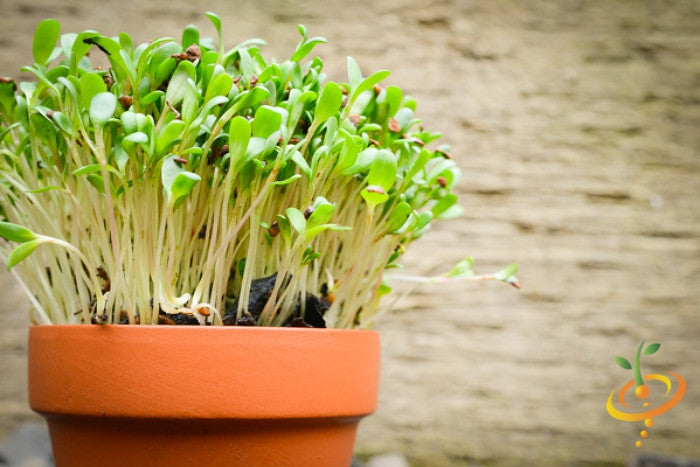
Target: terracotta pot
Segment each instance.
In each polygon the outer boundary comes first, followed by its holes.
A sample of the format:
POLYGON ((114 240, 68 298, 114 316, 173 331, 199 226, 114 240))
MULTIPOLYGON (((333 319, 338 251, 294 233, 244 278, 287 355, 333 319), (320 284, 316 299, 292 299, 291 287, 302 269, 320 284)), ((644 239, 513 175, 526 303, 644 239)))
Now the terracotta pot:
POLYGON ((376 409, 379 366, 379 338, 374 331, 275 328, 160 326, 75 326, 33 326, 29 334, 29 399, 31 407, 47 419, 57 466, 241 466, 350 466, 356 430, 360 419, 376 409))

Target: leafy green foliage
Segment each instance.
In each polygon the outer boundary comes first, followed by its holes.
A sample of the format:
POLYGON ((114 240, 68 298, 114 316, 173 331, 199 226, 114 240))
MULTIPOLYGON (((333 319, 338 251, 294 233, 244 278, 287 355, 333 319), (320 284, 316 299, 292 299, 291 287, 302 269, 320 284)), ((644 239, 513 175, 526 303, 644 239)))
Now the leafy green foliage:
MULTIPOLYGON (((34 65, 24 68, 36 76, 36 82, 0 81, 0 171, 0 235, 17 246, 0 243, 0 251, 28 282, 44 322, 88 322, 96 313, 107 322, 117 322, 125 309, 130 322, 157 323, 158 312, 196 314, 201 307, 211 311, 209 322, 221 325, 223 312, 235 301, 239 317, 246 313, 251 281, 275 273, 279 279, 258 324, 281 325, 288 321, 304 294, 332 294, 335 298, 324 318, 330 327, 369 326, 378 309, 378 297, 391 289, 381 281, 384 270, 395 267, 406 246, 426 232, 434 219, 452 217, 460 212, 454 191, 460 171, 444 150, 429 147, 440 135, 424 130, 414 114, 416 103, 396 86, 381 86, 390 73, 381 69, 364 78, 357 63, 348 57, 348 82, 325 81, 322 60, 310 54, 326 39, 309 36, 305 27, 297 27, 302 39, 288 60, 270 61, 261 54, 262 40, 251 38, 225 51, 221 17, 207 12, 218 42, 202 37, 196 25, 186 26, 179 42, 168 36, 137 45, 126 32, 113 39, 93 30, 61 34, 59 22, 47 19, 37 26, 33 48, 34 65), (96 69, 90 61, 96 54, 108 58, 108 69, 96 69), (110 281, 109 296, 103 295, 98 273, 110 281), (54 244, 39 255, 29 255, 42 242, 54 244)), ((460 263, 449 275, 455 278, 471 274, 471 263, 460 263)), ((515 265, 498 272, 498 280, 514 281, 515 265)))
POLYGON ((21 243, 37 239, 36 234, 27 228, 19 225, 8 222, 0 222, 0 237, 2 237, 9 241, 21 243))
POLYGON ((46 65, 53 52, 55 46, 59 37, 60 31, 60 24, 57 20, 47 19, 40 22, 35 29, 32 51, 33 51, 34 60, 37 64, 46 65))
POLYGON ((22 243, 12 250, 9 255, 7 259, 7 269, 10 270, 16 265, 30 255, 36 248, 40 244, 40 240, 36 239, 38 240, 33 240, 22 243))

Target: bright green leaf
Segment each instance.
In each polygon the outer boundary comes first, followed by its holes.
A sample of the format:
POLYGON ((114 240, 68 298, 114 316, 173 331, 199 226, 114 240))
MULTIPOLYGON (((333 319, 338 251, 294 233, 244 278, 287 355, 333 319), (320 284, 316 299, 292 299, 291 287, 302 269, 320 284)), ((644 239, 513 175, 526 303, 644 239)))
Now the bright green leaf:
POLYGON ((318 122, 322 122, 335 115, 341 107, 343 96, 342 91, 339 85, 333 82, 328 82, 324 87, 318 99, 314 117, 314 120, 318 122))
POLYGON ((435 204, 431 210, 433 214, 436 218, 440 217, 443 213, 453 206, 457 201, 457 195, 453 193, 449 193, 443 197, 435 204))
MULTIPOLYGON (((43 193, 53 190, 58 190, 63 191, 64 189, 58 186, 54 185, 48 185, 50 186, 46 186, 30 190, 27 190, 26 193, 36 194, 43 193)), ((0 236, 2 236, 1 233, 0 236)))
POLYGON ((502 281, 506 281, 512 277, 517 271, 519 266, 518 263, 512 263, 500 271, 494 274, 494 279, 502 281))
POLYGON ((102 92, 94 96, 90 104, 89 113, 92 123, 97 126, 104 126, 113 115, 117 107, 117 98, 109 92, 102 92))
POLYGON ((107 86, 99 73, 87 72, 80 77, 80 90, 83 106, 89 108, 93 98, 98 94, 107 91, 107 86))
POLYGON ((172 106, 176 106, 180 104, 188 91, 188 81, 196 79, 196 70, 194 65, 190 61, 184 60, 179 63, 168 84, 165 96, 167 102, 169 102, 172 106))
POLYGON ((377 84, 386 78, 390 75, 390 71, 386 70, 381 70, 374 73, 365 79, 357 86, 353 92, 351 100, 354 102, 358 98, 360 94, 373 88, 377 84))
POLYGON ((361 191, 361 195, 366 202, 372 207, 373 207, 384 202, 389 198, 385 191, 381 186, 371 185, 361 191))
POLYGON ((2 237, 9 241, 21 243, 37 239, 36 234, 27 228, 13 223, 0 221, 0 237, 2 237))
POLYGON ((313 211, 307 220, 306 227, 308 229, 327 223, 330 219, 335 211, 335 207, 333 204, 326 202, 315 207, 313 211))
POLYGON ((228 141, 230 157, 235 170, 240 170, 240 166, 242 165, 244 156, 248 147, 251 136, 251 126, 247 119, 241 116, 235 116, 229 124, 229 128, 228 141))
POLYGON ((198 28, 194 25, 188 25, 184 30, 182 36, 181 43, 184 50, 192 44, 198 44, 200 39, 200 34, 198 28))
POLYGON ((40 22, 37 26, 35 30, 32 49, 35 62, 41 65, 46 65, 49 58, 54 50, 60 34, 60 24, 58 21, 51 19, 47 19, 40 22))
POLYGON ((321 233, 328 230, 335 231, 345 231, 353 229, 349 226, 345 226, 334 224, 322 224, 317 226, 306 229, 305 234, 305 239, 307 242, 309 241, 321 233))
POLYGON ((178 139, 185 127, 185 123, 180 120, 172 120, 162 129, 156 139, 155 150, 155 155, 160 156, 170 149, 175 144, 177 144, 178 139))
POLYGON ((458 278, 463 277, 470 277, 474 275, 472 268, 474 263, 473 258, 467 257, 456 264, 446 275, 448 277, 458 278))
POLYGON ((347 59, 348 83, 352 91, 356 89, 362 81, 362 76, 361 71, 358 64, 352 57, 348 56, 347 59))
POLYGON ((306 220, 302 212, 295 208, 291 207, 286 209, 285 214, 291 225, 298 233, 304 233, 306 226, 306 220))
POLYGON ((392 211, 387 220, 386 227, 387 233, 393 233, 404 225, 410 215, 412 211, 410 206, 407 202, 403 201, 394 207, 392 211))
POLYGON ((206 12, 205 14, 207 18, 211 21, 218 33, 222 32, 221 31, 222 25, 220 17, 215 13, 211 12, 206 12))
POLYGON ((283 115, 279 110, 284 110, 264 105, 258 108, 252 123, 252 133, 254 137, 258 137, 267 138, 275 132, 280 130, 282 125, 283 115))
POLYGON ((233 84, 233 77, 229 74, 224 72, 217 75, 212 79, 207 88, 205 96, 205 103, 211 99, 216 96, 226 96, 230 91, 233 84))
POLYGON ((369 171, 367 179, 368 184, 382 187, 385 192, 388 192, 392 187, 396 178, 397 166, 396 158, 390 150, 383 149, 376 152, 369 171))
POLYGON ((653 343, 655 344, 651 344, 645 349, 644 354, 649 355, 651 355, 655 353, 659 350, 661 344, 659 343, 653 343))
POLYGON ((14 249, 12 250, 7 259, 7 269, 8 271, 17 264, 23 260, 31 254, 41 242, 41 239, 36 239, 34 240, 28 241, 19 245, 14 249))

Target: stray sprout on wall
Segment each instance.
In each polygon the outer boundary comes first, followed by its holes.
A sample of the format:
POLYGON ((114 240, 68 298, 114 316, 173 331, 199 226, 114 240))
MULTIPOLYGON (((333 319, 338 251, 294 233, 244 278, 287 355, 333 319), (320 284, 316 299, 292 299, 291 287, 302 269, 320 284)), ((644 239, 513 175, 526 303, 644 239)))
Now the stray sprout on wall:
MULTIPOLYGON (((414 114, 416 102, 395 86, 379 85, 390 73, 380 70, 364 78, 355 60, 348 58, 348 83, 326 81, 321 58, 307 58, 315 45, 326 41, 298 27, 302 39, 287 61, 268 61, 260 53, 261 40, 253 39, 224 50, 220 17, 207 13, 218 34, 218 44, 201 36, 195 25, 185 28, 180 42, 166 37, 136 46, 125 32, 113 39, 94 31, 61 34, 58 21, 46 20, 37 25, 33 45, 34 65, 22 68, 37 78, 23 83, 0 77, 0 237, 0 251, 32 302, 34 323, 226 324, 275 326, 368 327, 379 310, 379 298, 390 290, 382 275, 395 266, 406 247, 426 231, 433 219, 454 217, 460 213, 454 188, 460 174, 446 147, 429 148, 441 135, 425 130, 414 114), (91 56, 109 61, 108 69, 92 65, 91 56)), ((446 277, 502 280, 516 285, 515 264, 494 275, 474 277, 469 259, 460 262, 446 277)))

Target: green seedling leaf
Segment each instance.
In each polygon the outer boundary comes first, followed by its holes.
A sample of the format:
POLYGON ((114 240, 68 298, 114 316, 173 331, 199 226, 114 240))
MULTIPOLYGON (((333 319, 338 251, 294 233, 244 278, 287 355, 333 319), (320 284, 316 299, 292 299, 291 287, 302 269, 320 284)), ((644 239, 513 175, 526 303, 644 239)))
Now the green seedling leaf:
POLYGON ((305 231, 306 227, 306 220, 302 212, 295 208, 291 207, 286 209, 285 214, 291 225, 297 232, 301 234, 305 231))
POLYGON ((295 174, 290 177, 283 180, 280 180, 273 182, 273 185, 278 186, 285 186, 302 177, 302 175, 300 174, 295 174))
POLYGON ((122 144, 115 144, 112 149, 112 156, 117 168, 121 172, 123 172, 126 165, 129 159, 129 155, 125 150, 122 144))
POLYGON ((72 175, 76 176, 89 174, 98 173, 101 171, 101 166, 98 164, 93 164, 91 165, 85 166, 77 169, 72 172, 72 175))
POLYGON ((50 58, 57 43, 60 33, 60 24, 58 21, 51 19, 47 19, 40 22, 37 26, 35 30, 32 49, 35 62, 41 65, 46 65, 50 58))
POLYGON ((472 269, 474 264, 473 258, 467 257, 456 264, 446 275, 447 277, 458 278, 470 277, 474 275, 474 273, 472 269))
POLYGON ((220 73, 213 78, 209 84, 206 91, 205 98, 205 102, 207 102, 216 96, 227 96, 231 89, 233 84, 233 80, 232 76, 227 73, 220 73))
POLYGON ((100 194, 105 195, 105 189, 104 180, 101 175, 95 173, 91 173, 86 176, 88 181, 100 194))
POLYGON ((270 92, 264 86, 256 85, 255 87, 238 95, 237 100, 233 107, 240 113, 247 109, 255 106, 270 96, 270 92))
POLYGON ((384 189, 380 186, 374 185, 370 185, 361 191, 361 195, 370 207, 374 207, 388 200, 388 195, 384 189))
POLYGON ((38 238, 36 234, 27 228, 13 223, 0 221, 0 237, 2 237, 9 241, 20 243, 22 243, 34 240, 38 238))
POLYGON ((518 268, 518 263, 512 263, 500 271, 493 275, 495 279, 501 281, 506 281, 513 276, 517 272, 518 268))
POLYGON ((308 180, 311 180, 311 170, 306 160, 303 156, 299 150, 294 150, 291 156, 292 161, 293 161, 308 180))
POLYGON ((403 201, 395 206, 388 218, 386 228, 387 233, 394 233, 403 226, 408 219, 412 211, 410 206, 407 202, 403 201))
POLYGON ((404 107, 399 110, 395 113, 394 117, 403 131, 408 130, 413 116, 413 111, 409 108, 404 107))
POLYGON ((350 86, 352 92, 359 86, 362 81, 362 76, 361 71, 358 64, 352 57, 348 56, 347 59, 348 83, 350 86))
POLYGON ((322 91, 321 91, 315 111, 314 120, 316 122, 322 122, 335 115, 338 111, 342 103, 343 96, 342 91, 339 85, 333 82, 327 82, 322 91))
POLYGON ((278 110, 283 110, 264 105, 258 108, 252 123, 252 133, 254 137, 268 138, 274 133, 280 130, 282 125, 283 117, 282 113, 278 110))
POLYGON ((126 60, 125 60, 122 47, 118 42, 108 37, 99 35, 91 39, 91 43, 97 46, 102 52, 106 54, 111 64, 114 71, 119 78, 124 79, 127 75, 131 80, 135 79, 135 69, 131 60, 126 54, 126 60))
POLYGON ((181 42, 183 49, 185 49, 193 44, 198 44, 200 40, 200 34, 198 28, 194 25, 188 25, 183 31, 181 42))
POLYGON ((180 142, 179 138, 185 127, 185 123, 180 120, 172 120, 164 127, 156 138, 155 151, 155 155, 160 156, 164 154, 172 147, 180 142))
POLYGON ((291 243, 291 228, 290 221, 285 217, 281 215, 277 215, 277 221, 280 232, 280 234, 287 244, 291 243))
POLYGON ((313 250, 313 249, 310 245, 304 252, 303 254, 302 261, 301 260, 302 265, 307 265, 313 261, 314 260, 321 256, 321 253, 313 250))
POLYGON ((128 134, 133 133, 138 131, 138 124, 136 114, 132 111, 126 111, 121 114, 120 119, 125 133, 128 134))
POLYGON ((107 91, 107 87, 103 79, 98 73, 86 72, 80 77, 80 91, 83 105, 85 108, 89 108, 93 98, 98 94, 107 91))
POLYGON ((116 97, 109 92, 100 92, 94 96, 90 104, 89 113, 92 123, 96 126, 103 127, 113 115, 117 107, 118 102, 116 97))
MULTIPOLYGON (((137 131, 126 136, 123 141, 130 143, 137 144, 144 144, 148 143, 149 139, 147 135, 143 132, 137 131)), ((124 145, 127 147, 131 147, 131 145, 124 145)))
POLYGON ((375 147, 370 147, 358 153, 352 165, 346 169, 342 173, 345 175, 352 175, 357 174, 364 171, 370 167, 373 162, 378 151, 375 147))
POLYGON ((59 129, 65 133, 69 135, 73 133, 73 128, 71 122, 66 115, 58 111, 54 111, 52 117, 51 117, 54 122, 59 129))
POLYGON ((393 117, 396 113, 400 107, 403 96, 403 94, 400 88, 394 85, 387 87, 386 92, 384 97, 384 101, 388 107, 387 113, 387 117, 393 117))
POLYGON ((392 291, 392 287, 386 283, 382 282, 377 290, 377 297, 381 297, 388 294, 392 291))
POLYGON ((461 217, 464 213, 464 208, 459 205, 455 204, 450 207, 441 213, 436 217, 442 220, 446 220, 453 219, 461 217))
POLYGON ((457 201, 457 195, 453 193, 449 193, 443 197, 435 204, 431 210, 435 218, 440 218, 442 214, 455 205, 457 201))
POLYGON ((56 133, 54 125, 41 113, 30 113, 30 121, 34 130, 40 134, 45 141, 51 141, 55 140, 55 135, 56 133))
POLYGON ((0 113, 7 115, 11 115, 14 113, 14 109, 16 105, 15 96, 15 82, 7 79, 7 82, 0 82, 0 113))
POLYGON ((196 80, 196 70, 194 65, 187 60, 183 60, 178 64, 176 69, 171 78, 166 91, 165 97, 167 102, 168 102, 173 106, 180 104, 183 100, 188 91, 189 86, 188 82, 196 80))
POLYGON ((360 94, 373 88, 377 84, 386 78, 390 75, 390 71, 386 70, 381 70, 374 73, 360 82, 353 92, 351 101, 354 102, 358 98, 360 94))
POLYGON ((133 53, 134 48, 132 39, 130 35, 126 33, 122 32, 118 35, 119 43, 124 51, 125 52, 130 55, 133 53))
POLYGON ((34 240, 28 241, 19 245, 14 249, 12 250, 7 259, 7 269, 8 271, 31 254, 41 242, 41 239, 36 239, 34 240))
POLYGON ((396 157, 388 150, 383 149, 377 151, 372 162, 367 179, 369 185, 373 185, 380 186, 386 193, 392 188, 396 178, 397 166, 396 157))
POLYGON ((173 71, 174 72, 178 65, 176 60, 171 57, 167 57, 156 66, 155 71, 153 78, 154 82, 158 85, 160 85, 173 75, 173 71))
POLYGON ((316 45, 327 42, 326 38, 320 37, 314 37, 310 39, 307 39, 306 31, 304 27, 300 25, 298 28, 302 36, 302 41, 298 45, 290 60, 296 62, 300 61, 309 54, 316 45))
POLYGON ((655 344, 651 344, 644 350, 644 354, 649 355, 651 355, 655 353, 659 350, 661 344, 659 343, 653 343, 655 344))
POLYGON ((348 226, 344 226, 335 224, 323 224, 311 228, 307 228, 305 232, 305 239, 307 242, 309 241, 321 233, 328 230, 335 231, 342 231, 351 230, 352 228, 348 226))
POLYGON ((215 28, 218 34, 222 33, 221 32, 222 25, 220 17, 215 13, 211 12, 206 12, 205 15, 211 22, 215 28))
POLYGON ((173 209, 176 209, 184 201, 185 197, 191 193, 193 189, 201 179, 200 175, 190 172, 182 172, 176 176, 171 186, 171 190, 173 202, 173 209))
POLYGON ((63 191, 63 188, 60 187, 55 185, 49 185, 51 186, 46 186, 30 190, 27 190, 26 193, 37 194, 44 193, 53 190, 58 190, 63 191))
POLYGON ((157 101, 165 94, 163 91, 159 90, 155 90, 147 94, 142 98, 141 98, 139 102, 140 102, 141 106, 145 107, 152 104, 157 101))
POLYGON ((240 116, 236 116, 231 121, 229 125, 229 132, 228 136, 229 152, 233 166, 235 171, 238 171, 245 161, 244 157, 251 138, 251 126, 247 119, 240 116))
POLYGON ((187 195, 189 195, 196 184, 201 181, 201 177, 193 172, 189 172, 179 166, 175 159, 175 155, 171 155, 164 158, 161 170, 161 181, 166 192, 169 205, 173 208, 173 210, 177 208, 187 195))
POLYGON ((622 357, 616 355, 615 360, 616 362, 621 368, 626 369, 632 369, 632 366, 628 360, 622 357))
POLYGON ((319 226, 328 222, 331 218, 335 210, 335 206, 333 204, 326 202, 315 207, 313 211, 307 220, 306 224, 306 228, 309 229, 319 226))
POLYGON ((416 224, 414 228, 417 232, 427 227, 433 219, 432 212, 426 211, 418 214, 416 224))

